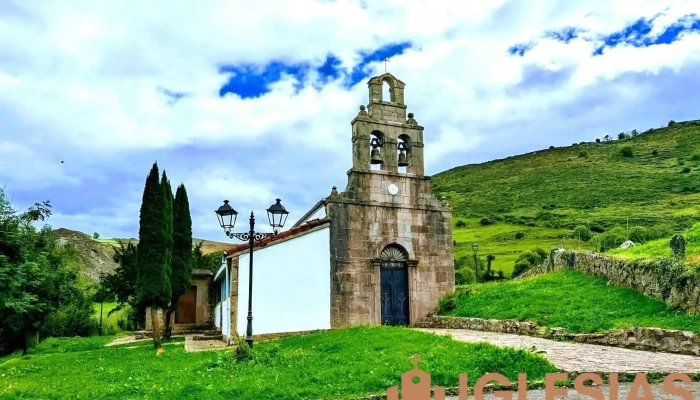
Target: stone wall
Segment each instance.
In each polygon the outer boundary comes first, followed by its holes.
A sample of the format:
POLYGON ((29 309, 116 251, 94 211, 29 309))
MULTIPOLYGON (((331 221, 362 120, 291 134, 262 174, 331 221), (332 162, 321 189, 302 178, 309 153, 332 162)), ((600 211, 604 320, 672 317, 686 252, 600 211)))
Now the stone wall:
POLYGON ((606 278, 610 284, 621 287, 627 287, 650 297, 666 302, 691 314, 700 314, 700 279, 696 276, 683 274, 684 270, 683 265, 675 263, 669 259, 658 259, 638 260, 617 258, 595 253, 583 253, 567 251, 552 254, 547 262, 523 274, 519 279, 557 270, 572 269, 591 275, 606 278))
POLYGON ((645 327, 615 330, 597 334, 569 334, 562 328, 553 328, 547 329, 532 322, 512 320, 489 320, 477 318, 464 318, 434 315, 430 315, 416 325, 422 328, 455 329, 463 329, 523 335, 544 338, 570 340, 581 343, 602 345, 642 350, 647 350, 700 356, 700 336, 688 331, 670 330, 645 327))

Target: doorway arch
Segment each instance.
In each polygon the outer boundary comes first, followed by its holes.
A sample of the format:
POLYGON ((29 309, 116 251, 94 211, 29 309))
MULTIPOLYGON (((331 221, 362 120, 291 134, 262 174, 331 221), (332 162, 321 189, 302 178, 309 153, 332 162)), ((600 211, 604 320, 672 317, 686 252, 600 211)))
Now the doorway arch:
POLYGON ((409 299, 408 276, 408 254, 404 248, 397 244, 390 244, 383 249, 380 256, 380 290, 381 312, 381 323, 387 325, 409 325, 409 299))

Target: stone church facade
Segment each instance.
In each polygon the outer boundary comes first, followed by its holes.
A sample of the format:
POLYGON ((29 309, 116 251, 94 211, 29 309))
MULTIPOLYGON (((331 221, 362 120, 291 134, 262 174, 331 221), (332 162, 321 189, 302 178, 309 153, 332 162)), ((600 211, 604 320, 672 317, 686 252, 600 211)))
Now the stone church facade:
POLYGON ((372 78, 368 83, 369 97, 367 106, 361 106, 358 115, 352 120, 353 166, 348 172, 347 188, 341 194, 334 190, 325 202, 327 215, 330 220, 331 323, 333 327, 361 324, 399 323, 412 324, 434 310, 440 297, 454 288, 454 269, 452 249, 452 221, 450 208, 431 193, 430 178, 424 175, 424 128, 417 123, 412 113, 406 114, 407 107, 404 103, 404 83, 389 73, 372 78), (382 87, 385 83, 389 85, 390 99, 382 99, 382 87))
MULTIPOLYGON (((390 73, 369 79, 369 99, 351 123, 353 163, 347 174, 347 186, 341 193, 334 187, 329 196, 323 198, 289 229, 255 244, 253 279, 253 334, 269 334, 338 328, 355 325, 413 325, 435 309, 439 298, 454 289, 454 272, 451 210, 445 202, 437 199, 431 192, 430 179, 424 172, 424 128, 419 125, 404 103, 404 84, 390 73), (389 85, 389 98, 382 98, 382 85, 389 85)), ((221 267, 197 293, 207 291, 210 305, 202 305, 208 310, 197 311, 190 317, 198 321, 205 318, 217 328, 229 344, 234 334, 245 334, 248 302, 249 244, 241 244, 224 253, 221 267)))

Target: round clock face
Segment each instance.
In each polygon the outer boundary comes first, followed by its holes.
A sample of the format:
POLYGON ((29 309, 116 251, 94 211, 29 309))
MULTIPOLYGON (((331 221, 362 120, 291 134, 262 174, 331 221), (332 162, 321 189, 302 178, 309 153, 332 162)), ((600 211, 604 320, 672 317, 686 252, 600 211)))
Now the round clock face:
POLYGON ((392 183, 388 186, 388 190, 389 194, 393 196, 397 194, 398 194, 399 190, 398 186, 392 183))

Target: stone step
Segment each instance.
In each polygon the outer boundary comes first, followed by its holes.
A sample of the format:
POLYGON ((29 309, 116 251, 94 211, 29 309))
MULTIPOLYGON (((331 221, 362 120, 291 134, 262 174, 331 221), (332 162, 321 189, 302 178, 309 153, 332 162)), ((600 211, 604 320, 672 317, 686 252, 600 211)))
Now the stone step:
POLYGON ((192 337, 192 340, 197 341, 222 341, 223 339, 223 335, 219 334, 217 335, 197 335, 192 337))

